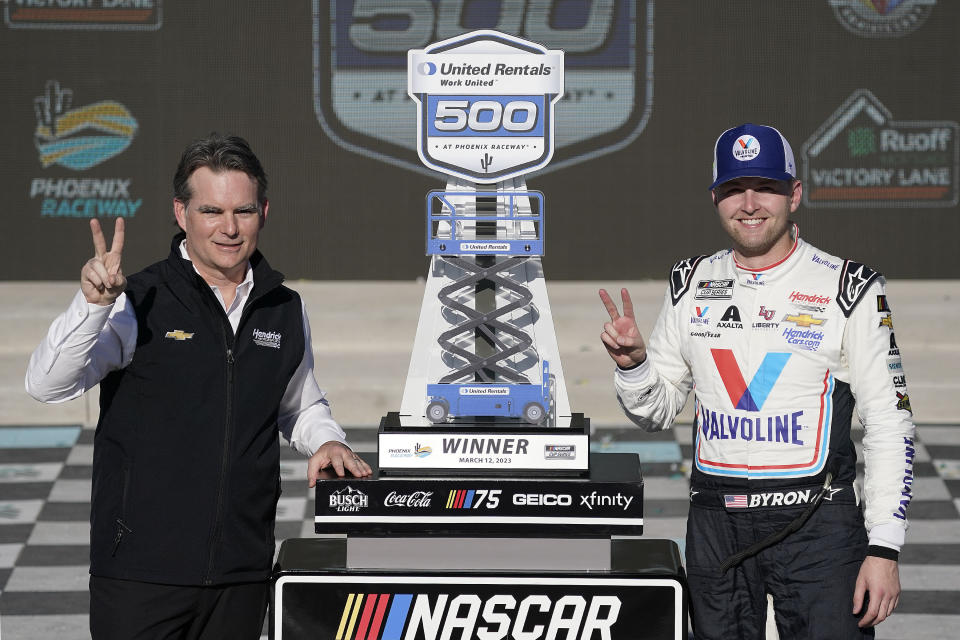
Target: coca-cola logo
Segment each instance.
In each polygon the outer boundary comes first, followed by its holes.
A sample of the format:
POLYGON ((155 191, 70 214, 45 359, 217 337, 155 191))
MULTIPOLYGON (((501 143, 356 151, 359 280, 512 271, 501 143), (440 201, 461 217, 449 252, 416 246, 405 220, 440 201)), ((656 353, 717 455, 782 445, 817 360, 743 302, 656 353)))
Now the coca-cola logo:
POLYGON ((384 504, 385 507, 414 507, 425 508, 430 507, 432 494, 432 491, 417 491, 412 493, 406 494, 391 491, 385 499, 384 504))

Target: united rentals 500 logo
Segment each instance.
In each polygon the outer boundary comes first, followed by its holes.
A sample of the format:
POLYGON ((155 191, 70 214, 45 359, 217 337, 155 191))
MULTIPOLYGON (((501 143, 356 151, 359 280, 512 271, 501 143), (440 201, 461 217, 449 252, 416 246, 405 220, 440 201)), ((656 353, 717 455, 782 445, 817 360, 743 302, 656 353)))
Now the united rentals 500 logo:
MULTIPOLYGON (((527 2, 467 3, 457 0, 404 1, 396 0, 314 0, 314 110, 326 134, 343 148, 398 166, 434 175, 417 160, 417 109, 407 93, 407 51, 478 29, 489 29, 528 39, 550 49, 565 51, 565 97, 557 104, 553 158, 541 173, 576 164, 627 146, 643 131, 652 109, 653 0, 594 0, 590 2, 566 2, 562 0, 531 0, 527 2)), ((425 65, 418 73, 430 75, 435 71, 425 65)))
POLYGON ((802 150, 805 205, 813 207, 951 207, 957 205, 960 180, 960 129, 956 121, 894 121, 890 112, 869 90, 861 89, 852 94, 846 101, 805 143, 802 150))
MULTIPOLYGON (((45 169, 57 167, 73 172, 87 171, 124 152, 130 145, 138 130, 138 122, 124 105, 114 100, 104 100, 73 108, 74 91, 63 88, 57 80, 49 80, 46 85, 44 94, 35 98, 34 105, 37 121, 33 136, 40 164, 45 169)), ((142 198, 134 198, 131 192, 132 178, 85 176, 80 178, 68 177, 34 177, 30 183, 29 198, 40 200, 40 212, 42 217, 133 217, 142 204, 142 198)))

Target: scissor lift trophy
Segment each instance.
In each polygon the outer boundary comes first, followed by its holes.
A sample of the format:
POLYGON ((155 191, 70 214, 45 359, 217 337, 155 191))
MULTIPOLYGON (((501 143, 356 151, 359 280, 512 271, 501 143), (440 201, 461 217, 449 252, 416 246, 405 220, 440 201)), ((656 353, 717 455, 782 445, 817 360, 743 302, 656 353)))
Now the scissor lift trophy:
POLYGON ((490 474, 586 475, 589 465, 589 427, 581 414, 571 414, 542 270, 546 225, 544 194, 527 190, 523 175, 547 165, 553 155, 554 105, 563 96, 563 53, 495 31, 477 31, 408 52, 408 91, 418 108, 418 153, 424 165, 449 175, 445 189, 432 191, 426 197, 426 250, 431 262, 401 408, 380 421, 378 464, 382 474, 490 474))
POLYGON ((424 164, 449 175, 445 189, 427 194, 425 243, 431 262, 401 408, 381 420, 373 477, 361 479, 326 474, 316 489, 315 533, 328 537, 284 541, 274 572, 272 632, 274 638, 329 638, 339 640, 443 640, 577 637, 583 640, 686 639, 686 604, 678 547, 669 540, 610 539, 612 535, 636 536, 642 533, 642 480, 637 456, 623 453, 590 454, 588 420, 570 411, 542 268, 546 223, 544 194, 527 189, 522 175, 548 164, 553 150, 554 106, 563 93, 563 53, 495 31, 475 31, 408 53, 408 91, 418 105, 418 152, 424 164))

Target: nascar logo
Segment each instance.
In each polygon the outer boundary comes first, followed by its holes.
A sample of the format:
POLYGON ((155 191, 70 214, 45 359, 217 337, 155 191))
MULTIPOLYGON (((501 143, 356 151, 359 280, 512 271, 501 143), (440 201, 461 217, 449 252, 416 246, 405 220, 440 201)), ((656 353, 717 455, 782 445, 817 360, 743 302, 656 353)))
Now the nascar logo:
POLYGON ((430 640, 479 637, 485 640, 525 640, 554 639, 559 637, 606 640, 612 637, 611 630, 618 620, 621 607, 621 598, 611 595, 566 595, 555 598, 540 594, 532 594, 520 599, 510 594, 499 594, 483 597, 477 594, 461 593, 456 595, 441 593, 432 597, 422 593, 349 593, 344 604, 335 640, 399 640, 403 638, 430 640))

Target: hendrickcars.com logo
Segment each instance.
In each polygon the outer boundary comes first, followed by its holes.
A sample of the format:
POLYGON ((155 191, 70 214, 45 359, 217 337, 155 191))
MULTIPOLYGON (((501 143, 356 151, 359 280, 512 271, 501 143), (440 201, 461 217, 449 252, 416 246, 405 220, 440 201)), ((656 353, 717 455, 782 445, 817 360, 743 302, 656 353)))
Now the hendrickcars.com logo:
POLYGON ((617 595, 561 595, 532 594, 519 598, 515 594, 441 593, 430 595, 423 593, 351 593, 346 597, 335 639, 340 640, 399 640, 403 638, 421 638, 431 640, 455 638, 483 638, 487 640, 536 640, 561 637, 604 640, 611 638, 611 629, 618 622, 622 602, 617 595))
MULTIPOLYGON (((554 148, 551 163, 539 171, 543 173, 575 164, 621 149, 635 140, 646 126, 653 106, 653 0, 612 0, 588 2, 549 0, 534 2, 464 2, 460 0, 313 0, 314 111, 325 133, 341 147, 387 163, 431 175, 435 173, 419 162, 417 152, 417 108, 407 93, 407 51, 480 29, 490 29, 535 42, 545 47, 564 51, 565 96, 557 103, 554 148)), ((423 64, 417 71, 426 77, 443 70, 423 64)))

